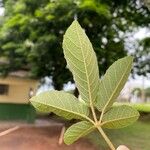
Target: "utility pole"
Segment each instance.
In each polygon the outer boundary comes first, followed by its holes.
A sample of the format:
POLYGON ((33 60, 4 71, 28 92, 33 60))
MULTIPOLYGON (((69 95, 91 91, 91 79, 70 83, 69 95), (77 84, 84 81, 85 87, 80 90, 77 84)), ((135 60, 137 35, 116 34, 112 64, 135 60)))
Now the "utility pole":
POLYGON ((142 78, 142 89, 141 93, 142 91, 141 96, 142 102, 145 102, 145 80, 143 75, 142 78))

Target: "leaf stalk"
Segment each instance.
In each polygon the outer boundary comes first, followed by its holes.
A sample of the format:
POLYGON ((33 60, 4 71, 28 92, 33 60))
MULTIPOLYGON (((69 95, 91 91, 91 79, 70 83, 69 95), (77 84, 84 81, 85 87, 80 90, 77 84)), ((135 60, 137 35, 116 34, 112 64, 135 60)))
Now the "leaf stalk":
POLYGON ((98 121, 96 115, 95 110, 92 104, 90 106, 92 112, 93 118, 96 124, 97 124, 98 121))
POLYGON ((99 123, 101 123, 103 118, 104 113, 104 109, 101 113, 99 121, 99 123))
POLYGON ((111 150, 116 150, 114 146, 110 140, 105 133, 101 127, 97 127, 98 130, 101 134, 102 135, 106 142, 109 146, 111 150))

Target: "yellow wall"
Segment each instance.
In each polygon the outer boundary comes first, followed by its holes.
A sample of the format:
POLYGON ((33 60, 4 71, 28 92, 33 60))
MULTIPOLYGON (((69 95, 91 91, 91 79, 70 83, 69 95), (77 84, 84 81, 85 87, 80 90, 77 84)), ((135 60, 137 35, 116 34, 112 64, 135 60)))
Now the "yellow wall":
POLYGON ((29 92, 30 88, 34 89, 34 93, 35 93, 38 83, 38 81, 37 80, 33 80, 27 79, 16 77, 8 77, 6 78, 0 78, 0 84, 7 84, 9 86, 8 90, 8 94, 6 95, 0 95, 0 103, 28 103, 29 101, 29 92))

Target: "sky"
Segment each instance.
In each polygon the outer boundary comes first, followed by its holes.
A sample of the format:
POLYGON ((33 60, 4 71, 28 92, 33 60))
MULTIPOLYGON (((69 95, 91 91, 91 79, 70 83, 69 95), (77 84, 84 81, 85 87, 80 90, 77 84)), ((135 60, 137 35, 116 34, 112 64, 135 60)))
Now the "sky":
POLYGON ((4 11, 4 9, 0 7, 0 16, 3 15, 4 11))
POLYGON ((137 39, 141 40, 142 39, 146 37, 150 37, 150 32, 147 28, 143 28, 141 29, 137 32, 135 33, 134 38, 137 39))

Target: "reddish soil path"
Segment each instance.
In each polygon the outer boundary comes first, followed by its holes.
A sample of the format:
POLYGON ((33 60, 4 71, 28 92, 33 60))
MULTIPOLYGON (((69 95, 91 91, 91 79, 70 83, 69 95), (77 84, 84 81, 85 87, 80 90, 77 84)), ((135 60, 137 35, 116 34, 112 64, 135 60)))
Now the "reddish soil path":
MULTIPOLYGON (((26 126, 28 127, 23 126, 25 127, 21 127, 17 130, 4 136, 0 137, 0 150, 96 150, 96 148, 88 141, 84 139, 82 139, 79 141, 70 146, 63 145, 59 146, 58 143, 58 141, 61 129, 61 126, 55 127, 34 127, 26 126)), ((0 131, 6 130, 1 128, 0 131)))

